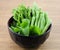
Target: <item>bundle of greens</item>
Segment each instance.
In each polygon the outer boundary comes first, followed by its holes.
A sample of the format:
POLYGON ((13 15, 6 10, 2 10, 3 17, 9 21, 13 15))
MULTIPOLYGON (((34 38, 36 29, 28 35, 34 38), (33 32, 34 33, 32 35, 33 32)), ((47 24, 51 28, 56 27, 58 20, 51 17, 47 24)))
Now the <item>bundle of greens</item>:
POLYGON ((16 9, 13 9, 13 19, 14 19, 12 23, 11 24, 10 29, 14 32, 21 35, 25 36, 29 36, 40 35, 44 34, 44 33, 48 28, 51 23, 50 19, 48 17, 47 13, 43 12, 41 9, 41 7, 40 9, 37 5, 33 5, 30 9, 30 7, 27 7, 23 5, 18 6, 16 9))

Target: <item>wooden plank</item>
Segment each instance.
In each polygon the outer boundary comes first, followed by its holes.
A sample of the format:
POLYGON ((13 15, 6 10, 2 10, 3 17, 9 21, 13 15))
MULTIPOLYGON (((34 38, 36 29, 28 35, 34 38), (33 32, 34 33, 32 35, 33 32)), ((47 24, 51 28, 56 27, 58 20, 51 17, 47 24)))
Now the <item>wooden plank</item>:
MULTIPOLYGON (((7 27, 7 23, 9 19, 12 15, 12 13, 11 13, 13 8, 17 7, 18 5, 23 3, 27 6, 32 6, 33 2, 37 2, 37 3, 39 6, 40 7, 45 11, 47 11, 49 16, 52 20, 52 29, 49 37, 43 45, 38 48, 38 50, 60 50, 60 5, 59 7, 60 3, 60 0, 0 0, 0 50, 23 50, 25 49, 18 46, 18 45, 14 43, 10 37, 7 27)), ((34 50, 36 50, 35 48, 34 50)))

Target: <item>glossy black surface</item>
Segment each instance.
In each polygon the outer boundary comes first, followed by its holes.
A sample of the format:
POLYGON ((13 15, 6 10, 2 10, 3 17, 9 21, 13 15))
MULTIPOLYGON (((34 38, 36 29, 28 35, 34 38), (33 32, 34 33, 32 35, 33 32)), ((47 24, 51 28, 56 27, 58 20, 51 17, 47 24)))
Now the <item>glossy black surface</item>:
POLYGON ((45 41, 49 36, 50 31, 51 29, 51 25, 53 24, 50 24, 49 28, 47 30, 43 35, 39 36, 30 36, 26 37, 28 36, 23 36, 19 35, 16 33, 13 32, 9 29, 11 22, 12 24, 13 18, 11 17, 8 22, 8 27, 9 33, 13 41, 14 41, 19 45, 22 47, 27 48, 37 48, 38 47, 45 42, 45 41))

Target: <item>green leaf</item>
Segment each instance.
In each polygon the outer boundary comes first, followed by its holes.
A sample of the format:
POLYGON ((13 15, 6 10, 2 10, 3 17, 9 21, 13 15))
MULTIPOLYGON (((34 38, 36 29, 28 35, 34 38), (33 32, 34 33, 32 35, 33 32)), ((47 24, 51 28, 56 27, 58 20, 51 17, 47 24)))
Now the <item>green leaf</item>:
POLYGON ((30 21, 27 19, 23 19, 21 25, 20 24, 21 28, 20 26, 21 31, 24 35, 25 36, 29 36, 29 27, 30 21))
POLYGON ((11 25, 11 30, 12 28, 13 32, 19 32, 21 30, 19 28, 12 26, 11 25))
POLYGON ((40 35, 41 31, 39 27, 35 26, 31 26, 30 28, 30 32, 31 34, 29 35, 33 34, 31 35, 37 34, 35 35, 40 35))

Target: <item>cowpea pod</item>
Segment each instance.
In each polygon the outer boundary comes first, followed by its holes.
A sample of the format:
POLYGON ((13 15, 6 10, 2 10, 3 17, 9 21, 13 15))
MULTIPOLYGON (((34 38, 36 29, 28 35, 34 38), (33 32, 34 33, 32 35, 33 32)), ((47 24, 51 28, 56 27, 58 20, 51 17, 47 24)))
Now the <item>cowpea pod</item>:
POLYGON ((32 17, 31 24, 31 26, 34 26, 35 18, 36 17, 32 17))
POLYGON ((40 18, 40 12, 39 15, 38 25, 39 29, 41 24, 41 18, 40 20, 41 16, 40 18))
POLYGON ((28 6, 27 11, 27 18, 31 20, 31 10, 28 6))
POLYGON ((36 11, 35 22, 35 26, 38 26, 39 15, 39 11, 37 9, 36 11))
POLYGON ((41 24, 40 22, 41 22, 40 16, 42 12, 41 8, 40 10, 39 8, 39 14, 38 25, 39 29, 41 24))
POLYGON ((36 16, 37 4, 36 6, 35 2, 32 8, 32 16, 36 16))
POLYGON ((46 13, 45 14, 45 18, 46 22, 45 20, 46 24, 42 32, 42 34, 46 31, 51 23, 51 21, 48 17, 46 13))
MULTIPOLYGON (((40 21, 40 28, 42 32, 45 26, 45 22, 44 13, 42 11, 42 15, 41 13, 40 18, 41 23, 40 21)), ((41 34, 42 34, 42 33, 41 32, 41 34)))
POLYGON ((39 14, 39 10, 40 10, 38 6, 37 7, 36 3, 34 3, 33 8, 34 8, 35 16, 35 26, 38 26, 39 14))

